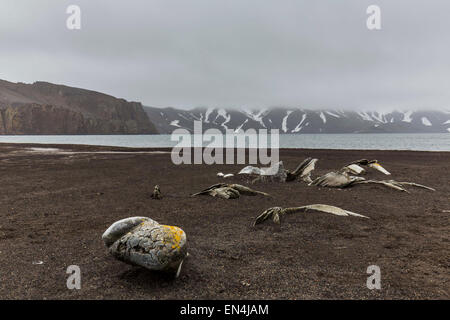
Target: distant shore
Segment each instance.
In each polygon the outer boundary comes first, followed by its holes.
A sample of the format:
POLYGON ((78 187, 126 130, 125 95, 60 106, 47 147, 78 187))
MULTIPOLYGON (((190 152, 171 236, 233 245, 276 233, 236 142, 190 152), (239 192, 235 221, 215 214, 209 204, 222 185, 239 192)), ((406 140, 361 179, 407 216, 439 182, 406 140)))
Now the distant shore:
MULTIPOLYGON (((0 142, 0 148, 5 147, 5 148, 24 149, 35 148, 39 149, 52 148, 59 149, 63 151, 69 151, 67 150, 82 152, 103 152, 107 151, 116 152, 155 152, 159 151, 164 152, 171 152, 173 148, 169 147, 133 147, 111 146, 98 145, 80 144, 58 144, 36 143, 8 143, 0 142)), ((355 152, 360 153, 382 152, 405 153, 449 153, 450 150, 438 150, 440 151, 432 150, 394 150, 372 149, 368 150, 364 149, 344 149, 340 150, 338 149, 316 148, 279 148, 280 152, 298 151, 311 152, 355 152)), ((236 150, 241 148, 233 148, 236 150)))

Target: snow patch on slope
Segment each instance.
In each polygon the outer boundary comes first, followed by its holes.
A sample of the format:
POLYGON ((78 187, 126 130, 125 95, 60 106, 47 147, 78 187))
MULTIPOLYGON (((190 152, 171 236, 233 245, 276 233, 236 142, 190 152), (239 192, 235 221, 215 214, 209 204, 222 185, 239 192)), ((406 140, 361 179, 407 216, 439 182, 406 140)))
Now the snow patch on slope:
POLYGON ((300 123, 296 126, 297 127, 290 132, 296 133, 294 132, 299 132, 302 128, 302 124, 305 120, 307 115, 306 114, 305 112, 302 116, 302 118, 300 122, 300 123))
POLYGON ((385 120, 385 115, 383 113, 377 112, 372 112, 371 115, 374 119, 378 121, 383 123, 387 123, 386 118, 385 120))
POLYGON ((245 110, 241 111, 249 118, 255 121, 255 122, 259 122, 263 128, 266 128, 266 126, 263 121, 263 118, 271 111, 266 108, 256 112, 254 112, 245 110))
POLYGON ((286 116, 283 118, 282 123, 282 130, 283 132, 287 132, 287 119, 289 116, 293 111, 287 111, 286 116))
POLYGON ((179 120, 174 120, 170 122, 170 125, 173 126, 177 127, 181 127, 179 124, 179 120))
POLYGON ((223 117, 225 120, 221 125, 226 129, 228 129, 229 128, 225 125, 231 120, 231 115, 227 113, 225 109, 219 109, 215 120, 213 121, 216 121, 219 116, 223 117))
POLYGON ((358 116, 359 114, 363 120, 369 121, 373 121, 373 120, 367 112, 358 112, 358 116))
POLYGON ((340 118, 340 115, 338 115, 334 113, 329 111, 326 111, 324 112, 334 117, 339 118, 340 118))
POLYGON ((422 117, 421 120, 423 125, 428 126, 432 126, 432 124, 426 117, 422 117))
POLYGON ((403 120, 401 121, 411 123, 412 121, 412 120, 411 116, 413 112, 412 111, 408 111, 404 113, 403 120))
POLYGON ((214 108, 209 108, 206 110, 204 122, 207 123, 209 123, 209 118, 210 114, 214 111, 214 108))
POLYGON ((247 119, 237 128, 236 128, 234 132, 236 133, 240 130, 241 130, 244 125, 248 122, 248 119, 247 119))

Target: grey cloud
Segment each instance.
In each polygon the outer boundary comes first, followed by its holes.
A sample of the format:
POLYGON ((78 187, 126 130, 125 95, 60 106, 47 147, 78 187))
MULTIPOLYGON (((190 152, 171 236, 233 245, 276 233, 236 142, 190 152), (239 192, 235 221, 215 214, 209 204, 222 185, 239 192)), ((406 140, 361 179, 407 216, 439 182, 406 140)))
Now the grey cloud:
POLYGON ((97 90, 152 106, 171 106, 187 108, 203 105, 233 107, 285 106, 388 109, 397 108, 449 108, 450 45, 447 40, 450 29, 450 2, 443 0, 378 0, 314 1, 288 0, 274 1, 240 0, 215 1, 211 0, 145 0, 117 1, 103 0, 63 1, 55 0, 31 1, 2 0, 0 14, 0 78, 12 81, 31 82, 41 80, 97 90), (82 31, 70 31, 65 28, 66 9, 69 4, 78 4, 82 11, 82 31), (371 4, 380 5, 382 15, 382 31, 369 31, 366 27, 366 8, 371 4))

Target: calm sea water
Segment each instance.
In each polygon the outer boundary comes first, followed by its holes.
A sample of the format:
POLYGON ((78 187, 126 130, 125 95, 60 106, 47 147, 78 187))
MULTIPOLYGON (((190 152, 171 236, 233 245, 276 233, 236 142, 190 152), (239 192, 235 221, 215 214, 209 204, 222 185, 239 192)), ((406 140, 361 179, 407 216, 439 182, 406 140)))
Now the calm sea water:
MULTIPOLYGON (((450 133, 444 134, 304 134, 298 135, 290 134, 280 135, 280 148, 286 148, 327 149, 356 149, 405 150, 438 151, 450 151, 450 133)), ((171 141, 171 135, 81 135, 21 136, 4 136, 0 135, 0 142, 5 143, 27 143, 50 144, 74 144, 131 147, 150 147, 155 148, 172 147, 176 145, 177 141, 171 141)), ((203 144, 208 145, 209 141, 203 144)))

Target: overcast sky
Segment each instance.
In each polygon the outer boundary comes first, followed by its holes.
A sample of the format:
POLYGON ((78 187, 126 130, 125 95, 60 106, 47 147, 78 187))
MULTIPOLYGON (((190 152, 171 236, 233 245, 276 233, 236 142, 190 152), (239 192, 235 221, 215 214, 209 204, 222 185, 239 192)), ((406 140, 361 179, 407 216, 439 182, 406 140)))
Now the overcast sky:
POLYGON ((130 0, 124 1, 102 0, 1 0, 0 5, 0 79, 30 83, 39 80, 96 90, 151 106, 189 108, 198 106, 245 107, 296 106, 314 108, 344 108, 373 109, 450 107, 450 1, 446 0, 272 0, 130 0), (371 31, 366 28, 366 9, 372 3, 381 7, 381 30, 371 31), (81 30, 67 30, 66 25, 66 9, 71 3, 81 7, 81 30))

